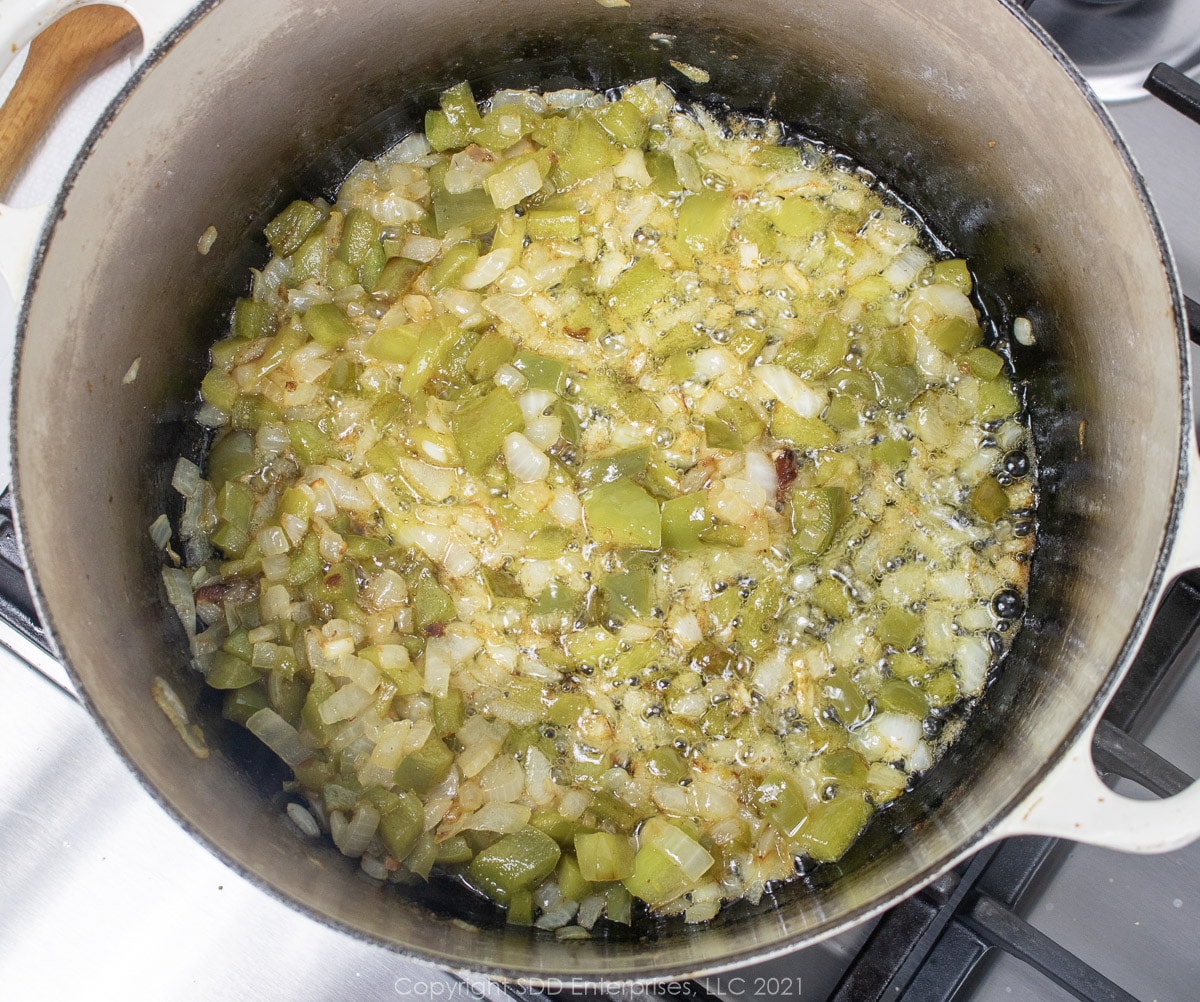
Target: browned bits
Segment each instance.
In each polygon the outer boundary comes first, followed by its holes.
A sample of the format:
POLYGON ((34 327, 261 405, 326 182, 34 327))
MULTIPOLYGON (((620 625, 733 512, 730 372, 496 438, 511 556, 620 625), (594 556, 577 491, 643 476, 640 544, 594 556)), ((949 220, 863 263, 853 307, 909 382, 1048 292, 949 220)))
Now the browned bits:
POLYGON ((777 502, 781 502, 784 498, 788 489, 795 480, 798 474, 798 468, 797 453, 790 449, 783 449, 775 455, 774 459, 777 482, 776 495, 777 502))

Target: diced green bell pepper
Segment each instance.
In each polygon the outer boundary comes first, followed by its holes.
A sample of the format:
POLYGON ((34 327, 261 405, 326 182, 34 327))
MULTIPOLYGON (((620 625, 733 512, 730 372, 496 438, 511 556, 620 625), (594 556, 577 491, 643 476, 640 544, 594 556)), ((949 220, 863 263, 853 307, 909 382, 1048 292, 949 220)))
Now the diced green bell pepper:
POLYGON ((690 552, 702 547, 701 533, 714 523, 707 509, 707 494, 703 490, 664 502, 661 513, 662 539, 662 548, 680 553, 690 552))
POLYGON ((658 503, 642 488, 627 477, 599 485, 585 492, 582 497, 586 526, 593 539, 604 545, 627 546, 645 549, 659 549, 662 539, 662 521, 658 503))
POLYGON ((264 231, 269 244, 276 255, 282 257, 289 255, 299 248, 309 234, 322 220, 322 213, 314 204, 302 201, 294 201, 267 225, 264 231))
POLYGON ((414 849, 424 829, 424 811, 420 798, 410 793, 389 794, 379 807, 381 815, 378 830, 378 834, 389 854, 398 861, 404 861, 414 849))
POLYGON ((825 487, 792 491, 790 496, 792 537, 792 548, 804 557, 814 559, 826 552, 851 511, 846 490, 840 487, 825 487))
POLYGON ((978 517, 987 522, 995 522, 1009 512, 1010 504, 1007 493, 994 477, 990 476, 984 478, 971 492, 969 501, 971 508, 978 517))
POLYGON ((664 299, 672 292, 674 285, 673 277, 663 270, 651 256, 640 258, 618 278, 610 291, 609 304, 620 317, 628 322, 642 316, 656 303, 664 299))
POLYGON ((677 210, 677 238, 698 257, 710 255, 722 247, 728 239, 731 230, 733 214, 733 202, 732 193, 728 191, 703 191, 685 198, 677 210))
POLYGON ((271 332, 272 320, 271 310, 266 303, 241 297, 235 304, 232 326, 234 335, 239 338, 254 339, 269 336, 271 332))
POLYGON ((574 842, 579 871, 585 881, 602 882, 627 879, 633 875, 636 852, 631 840, 627 836, 606 832, 576 834, 574 842))
POLYGON ((890 646, 899 651, 905 651, 913 645, 920 634, 923 625, 920 615, 894 605, 888 608, 881 617, 876 627, 876 637, 880 643, 890 646))
POLYGON ((410 789, 423 796, 448 776, 454 761, 454 754, 437 735, 431 735, 422 747, 404 758, 395 771, 395 781, 401 788, 410 789))
POLYGON ((451 430, 465 469, 476 476, 482 475, 500 453, 506 435, 524 429, 524 419, 519 406, 507 389, 498 386, 484 397, 461 405, 450 417, 451 430))
POLYGON ((507 903, 515 893, 532 889, 555 870, 561 855, 559 847, 551 837, 530 825, 517 832, 504 836, 473 859, 468 869, 472 881, 490 897, 502 904, 507 903))
POLYGON ((347 339, 355 334, 356 328, 338 305, 331 303, 319 303, 309 307, 302 319, 302 324, 306 333, 316 342, 327 348, 336 348, 344 344, 347 339))

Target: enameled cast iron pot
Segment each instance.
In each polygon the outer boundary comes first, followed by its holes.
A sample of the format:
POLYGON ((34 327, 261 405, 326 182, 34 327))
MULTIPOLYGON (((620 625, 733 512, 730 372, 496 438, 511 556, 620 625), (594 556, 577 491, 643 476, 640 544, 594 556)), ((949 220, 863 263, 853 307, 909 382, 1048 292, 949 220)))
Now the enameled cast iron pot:
MULTIPOLYGON (((885 909, 993 839, 1020 833, 1050 833, 1136 851, 1170 850, 1200 835, 1200 784, 1168 802, 1133 803, 1108 792, 1090 765, 1090 733, 1130 661, 1165 584, 1182 569, 1200 565, 1200 510, 1183 319, 1173 265, 1140 177, 1105 114, 1058 50, 1016 7, 1000 0, 754 0, 638 0, 616 10, 585 0, 128 0, 147 41, 142 64, 85 146, 55 204, 41 217, 0 207, 0 258, 23 294, 12 431, 20 528, 37 605, 84 701, 148 789, 178 821, 239 872, 323 922, 428 961, 500 975, 644 980, 716 971, 810 943, 885 909), (958 743, 912 795, 879 817, 842 863, 696 928, 669 921, 576 943, 497 924, 485 909, 436 882, 410 902, 374 885, 330 846, 303 839, 281 814, 280 772, 247 734, 225 724, 186 664, 184 635, 164 601, 147 525, 169 505, 173 457, 195 445, 185 419, 223 316, 266 250, 253 236, 291 196, 331 195, 353 161, 379 152, 414 126, 442 88, 465 77, 479 96, 503 86, 613 85, 654 75, 670 81, 683 98, 769 113, 853 155, 906 196, 973 266, 989 310, 1003 322, 1031 317, 1038 344, 1016 350, 1017 374, 1027 381, 1041 471, 1040 529, 1027 620, 1011 654, 958 743), (156 674, 171 680, 214 751, 205 761, 194 758, 149 695, 156 674), (667 65, 675 58, 707 69, 712 83, 697 87, 667 65), (211 254, 197 254, 197 238, 211 224, 220 233, 211 254), (136 381, 121 378, 140 356, 136 381)), ((0 0, 0 41, 20 43, 70 2, 0 0)))

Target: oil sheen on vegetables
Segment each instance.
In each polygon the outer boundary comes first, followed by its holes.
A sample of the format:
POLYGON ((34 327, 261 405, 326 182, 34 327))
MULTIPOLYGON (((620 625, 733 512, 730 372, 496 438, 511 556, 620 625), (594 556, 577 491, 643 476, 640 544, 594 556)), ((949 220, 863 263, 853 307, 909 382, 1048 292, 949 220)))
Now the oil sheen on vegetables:
POLYGON ((1029 437, 1003 345, 980 324, 967 264, 944 253, 871 177, 770 122, 718 121, 649 80, 612 94, 500 92, 480 106, 464 84, 445 93, 419 133, 352 171, 333 204, 293 202, 265 230, 272 255, 213 350, 197 419, 215 432, 202 468, 182 458, 176 471, 185 559, 163 575, 208 685, 224 691, 224 715, 248 727, 294 770, 292 817, 310 834, 323 830, 374 879, 411 883, 446 868, 504 907, 507 920, 582 938, 643 908, 697 922, 810 864, 838 861, 873 816, 933 763, 950 730, 941 725, 979 695, 1018 627, 1026 593, 1035 495, 1029 437))

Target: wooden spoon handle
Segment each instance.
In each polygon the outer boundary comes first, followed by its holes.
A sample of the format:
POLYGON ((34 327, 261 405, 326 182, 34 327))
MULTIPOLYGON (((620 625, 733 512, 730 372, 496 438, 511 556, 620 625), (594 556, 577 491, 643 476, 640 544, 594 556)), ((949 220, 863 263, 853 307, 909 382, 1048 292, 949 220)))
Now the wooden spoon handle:
POLYGON ((7 191, 65 99, 89 76, 136 48, 140 41, 138 24, 126 10, 108 5, 91 5, 71 11, 45 29, 32 42, 26 63, 10 95, 0 110, 0 195, 7 191))

